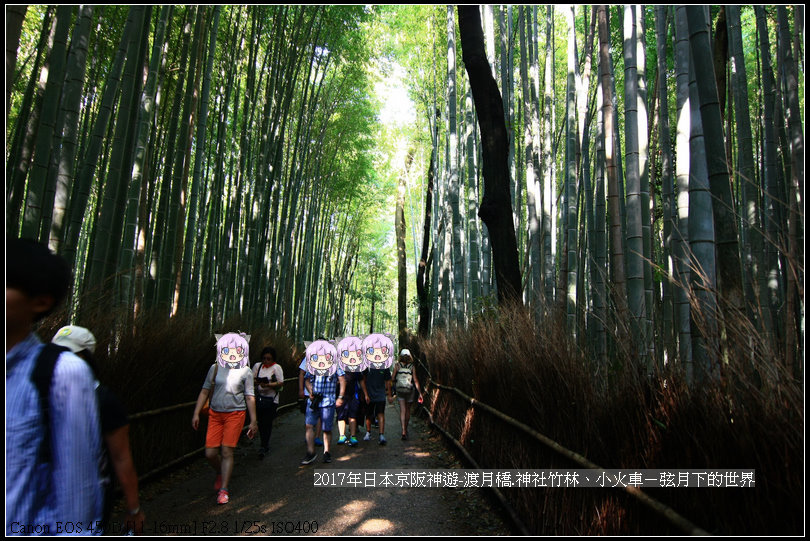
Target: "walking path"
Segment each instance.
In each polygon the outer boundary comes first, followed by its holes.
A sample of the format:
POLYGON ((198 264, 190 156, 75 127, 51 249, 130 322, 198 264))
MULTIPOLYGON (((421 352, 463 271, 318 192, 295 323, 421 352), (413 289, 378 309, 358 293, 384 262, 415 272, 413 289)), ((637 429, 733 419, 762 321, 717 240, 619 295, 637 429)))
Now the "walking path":
POLYGON ((161 535, 433 535, 509 535, 509 528, 502 521, 500 514, 479 489, 327 487, 315 486, 315 479, 332 470, 400 469, 405 470, 449 469, 463 467, 419 417, 411 417, 409 440, 401 441, 398 404, 386 408, 386 446, 380 446, 377 440, 378 430, 373 428, 371 441, 362 441, 364 431, 360 430, 358 446, 337 445, 337 428, 335 423, 330 465, 323 463, 322 448, 318 448, 318 458, 311 466, 300 467, 299 463, 304 454, 304 416, 297 410, 283 412, 276 420, 269 455, 261 461, 258 457, 258 439, 251 441, 243 436, 236 454, 234 474, 230 484, 230 503, 217 506, 213 489, 214 473, 203 457, 142 489, 142 505, 147 517, 144 534, 161 535))

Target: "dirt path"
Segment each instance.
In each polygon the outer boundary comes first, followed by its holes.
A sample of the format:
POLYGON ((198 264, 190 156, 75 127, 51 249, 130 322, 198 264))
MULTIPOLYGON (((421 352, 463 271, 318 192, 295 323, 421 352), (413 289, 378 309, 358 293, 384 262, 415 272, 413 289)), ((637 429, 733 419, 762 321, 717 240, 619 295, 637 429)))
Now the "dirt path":
POLYGON ((237 450, 234 474, 230 484, 230 504, 216 505, 213 487, 214 472, 202 458, 142 489, 142 504, 147 516, 145 534, 160 535, 407 535, 509 535, 509 529, 479 489, 326 487, 315 486, 316 475, 334 470, 401 469, 414 470, 463 468, 436 435, 432 435, 422 419, 412 416, 409 441, 401 441, 397 404, 387 406, 386 413, 388 445, 380 446, 377 441, 378 430, 372 429, 372 441, 362 441, 354 448, 332 442, 332 464, 323 464, 321 447, 316 463, 300 468, 299 463, 305 452, 303 415, 296 410, 286 412, 277 418, 272 437, 270 454, 263 460, 258 459, 258 439, 251 441, 243 437, 237 450))

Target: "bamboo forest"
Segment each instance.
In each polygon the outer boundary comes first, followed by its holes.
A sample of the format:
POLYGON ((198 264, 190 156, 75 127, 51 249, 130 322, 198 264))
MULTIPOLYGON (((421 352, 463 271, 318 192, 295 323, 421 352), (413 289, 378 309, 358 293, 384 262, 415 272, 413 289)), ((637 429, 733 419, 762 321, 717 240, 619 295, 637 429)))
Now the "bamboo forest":
POLYGON ((617 468, 756 471, 755 488, 644 489, 684 522, 631 494, 584 489, 504 489, 503 498, 522 524, 514 532, 547 535, 712 533, 801 535, 804 530, 804 45, 804 5, 508 5, 463 6, 417 5, 6 5, 6 236, 34 239, 69 261, 74 282, 66 303, 39 326, 43 341, 68 322, 92 328, 98 339, 101 376, 118 381, 130 413, 194 400, 214 353, 214 332, 246 331, 256 352, 272 342, 288 377, 295 377, 306 343, 387 332, 397 346, 415 352, 426 393, 422 410, 485 469, 617 468), (513 420, 544 440, 511 428, 513 420))

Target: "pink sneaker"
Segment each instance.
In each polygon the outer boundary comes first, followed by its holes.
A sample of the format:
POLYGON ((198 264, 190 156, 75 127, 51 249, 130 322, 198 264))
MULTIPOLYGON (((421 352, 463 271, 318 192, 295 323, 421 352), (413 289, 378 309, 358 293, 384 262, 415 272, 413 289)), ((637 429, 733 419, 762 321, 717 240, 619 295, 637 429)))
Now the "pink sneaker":
POLYGON ((217 503, 220 504, 225 504, 229 503, 229 494, 227 490, 219 490, 217 497, 217 503))
POLYGON ((222 476, 217 474, 214 485, 214 489, 215 491, 219 491, 221 489, 222 485, 222 476))

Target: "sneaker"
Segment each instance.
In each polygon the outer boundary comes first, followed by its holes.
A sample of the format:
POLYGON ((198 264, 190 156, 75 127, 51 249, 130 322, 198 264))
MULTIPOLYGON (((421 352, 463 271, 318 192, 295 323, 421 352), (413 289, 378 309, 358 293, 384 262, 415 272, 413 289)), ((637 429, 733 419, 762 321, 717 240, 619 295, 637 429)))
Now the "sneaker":
POLYGON ((314 453, 312 454, 308 454, 302 459, 300 464, 303 465, 308 465, 314 462, 318 454, 314 453))
POLYGON ((331 455, 329 452, 325 452, 324 455, 323 462, 326 463, 331 463, 332 460, 331 455))
POLYGON ((352 446, 356 446, 358 444, 358 440, 355 436, 351 436, 348 442, 348 445, 354 447, 352 446))
POLYGON ((221 489, 222 485, 222 478, 220 473, 216 477, 214 485, 214 489, 215 491, 219 491, 221 489))
POLYGON ((227 490, 221 489, 218 492, 217 499, 217 503, 220 504, 225 504, 229 503, 229 494, 227 490))
POLYGON ((321 446, 323 445, 323 441, 321 438, 317 438, 317 436, 314 440, 315 445, 321 446))
POLYGON ((369 441, 371 440, 371 436, 369 432, 366 432, 366 433, 363 439, 365 441, 369 441))
POLYGON ((380 435, 379 441, 379 445, 383 446, 386 445, 387 441, 384 436, 385 435, 380 435))
POLYGON ((342 444, 346 443, 347 440, 346 436, 342 435, 341 435, 338 440, 337 444, 342 444))
POLYGON ((405 441, 406 439, 407 441, 407 435, 403 433, 401 436, 401 440, 405 441))

